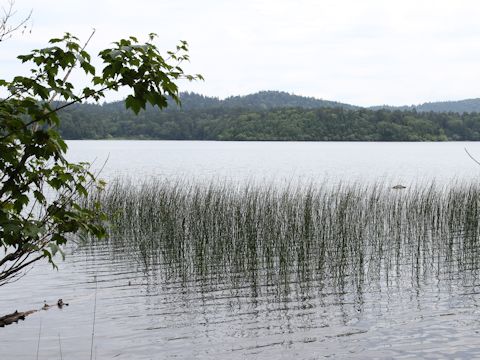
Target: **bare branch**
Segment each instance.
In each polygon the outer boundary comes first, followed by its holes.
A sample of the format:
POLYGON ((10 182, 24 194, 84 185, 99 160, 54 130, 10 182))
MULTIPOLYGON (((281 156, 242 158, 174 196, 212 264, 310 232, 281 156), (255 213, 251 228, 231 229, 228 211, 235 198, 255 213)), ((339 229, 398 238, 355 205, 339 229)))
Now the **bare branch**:
MULTIPOLYGON (((94 27, 91 34, 83 46, 80 51, 80 53, 83 52, 88 45, 90 41, 94 35, 96 31, 96 30, 94 27)), ((76 61, 69 69, 64 77, 62 82, 65 83, 70 75, 76 63, 76 61)), ((48 102, 51 103, 55 100, 55 98, 58 94, 58 92, 54 92, 48 102)))
POLYGON ((480 165, 480 162, 471 155, 467 149, 468 148, 464 148, 464 149, 467 154, 473 161, 479 165, 480 165))
POLYGON ((4 41, 12 37, 13 33, 20 30, 22 34, 28 31, 28 26, 33 12, 31 9, 27 16, 18 22, 11 23, 16 14, 16 11, 14 11, 15 0, 10 0, 7 6, 1 8, 3 14, 1 15, 0 22, 0 42, 4 41))

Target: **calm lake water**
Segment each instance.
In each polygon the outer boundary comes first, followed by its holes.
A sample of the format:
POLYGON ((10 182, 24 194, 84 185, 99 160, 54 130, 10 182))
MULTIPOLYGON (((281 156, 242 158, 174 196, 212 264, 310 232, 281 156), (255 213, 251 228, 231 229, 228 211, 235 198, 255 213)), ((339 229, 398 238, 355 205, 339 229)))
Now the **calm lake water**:
POLYGON ((153 177, 180 178, 198 181, 208 181, 213 180, 273 182, 281 181, 294 182, 300 180, 307 182, 332 181, 389 181, 408 184, 434 180, 441 182, 456 180, 473 180, 479 178, 480 167, 473 162, 465 152, 465 148, 480 161, 480 143, 470 142, 426 143, 373 143, 351 142, 216 142, 184 141, 69 141, 70 153, 69 157, 74 161, 85 161, 94 162, 94 169, 103 168, 100 176, 107 179, 117 176, 126 176, 141 180, 153 177))
MULTIPOLYGON (((58 272, 45 264, 38 264, 23 278, 0 289, 0 314, 40 308, 45 300, 50 304, 61 298, 70 305, 61 309, 55 307, 31 315, 25 321, 0 329, 1 359, 40 359, 90 359, 93 332, 93 359, 289 359, 354 358, 457 359, 480 358, 480 261, 472 252, 458 253, 456 259, 448 250, 435 252, 435 257, 424 259, 420 265, 397 256, 360 275, 344 273, 319 281, 314 269, 295 266, 276 274, 273 280, 266 268, 254 266, 241 270, 217 268, 206 274, 198 272, 191 276, 185 270, 185 264, 167 262, 168 257, 136 252, 124 241, 70 246, 58 272)), ((480 175, 480 167, 465 155, 464 148, 480 158, 480 143, 334 143, 109 141, 70 141, 70 157, 74 161, 96 161, 97 168, 107 160, 101 175, 108 180, 120 175, 138 181, 156 177, 194 181, 222 181, 267 183, 286 182, 379 182, 410 184, 435 182, 454 186, 457 182, 476 182, 480 175)))

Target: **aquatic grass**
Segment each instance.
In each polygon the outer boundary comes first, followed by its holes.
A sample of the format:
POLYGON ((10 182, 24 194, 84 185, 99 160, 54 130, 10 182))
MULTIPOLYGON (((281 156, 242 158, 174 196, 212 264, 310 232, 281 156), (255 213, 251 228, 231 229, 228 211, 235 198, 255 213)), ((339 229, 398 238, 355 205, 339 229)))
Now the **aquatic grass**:
POLYGON ((147 268, 159 263, 169 277, 175 276, 185 279, 207 279, 211 281, 253 281, 260 275, 268 283, 285 285, 313 281, 342 285, 346 281, 361 288, 365 279, 390 281, 404 273, 409 273, 412 278, 426 277, 432 271, 437 273, 459 269, 477 269, 479 262, 478 237, 480 233, 480 186, 475 183, 454 183, 449 186, 427 185, 415 185, 403 190, 395 190, 383 183, 367 184, 289 184, 283 187, 248 184, 244 185, 215 182, 204 184, 192 182, 150 180, 136 185, 124 179, 113 181, 103 192, 93 195, 100 202, 110 221, 108 243, 137 258, 147 268))

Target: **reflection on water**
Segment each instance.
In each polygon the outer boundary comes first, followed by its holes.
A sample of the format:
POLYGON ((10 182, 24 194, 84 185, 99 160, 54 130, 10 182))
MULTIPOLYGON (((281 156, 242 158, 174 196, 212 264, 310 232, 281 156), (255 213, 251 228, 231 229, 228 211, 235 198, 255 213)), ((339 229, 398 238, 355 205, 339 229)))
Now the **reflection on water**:
POLYGON ((61 358, 84 359, 90 356, 94 303, 97 298, 93 351, 97 358, 142 359, 230 359, 402 358, 475 358, 480 356, 479 235, 480 188, 476 185, 459 185, 453 188, 421 187, 400 192, 378 185, 369 187, 305 188, 277 190, 273 188, 240 188, 152 183, 138 189, 120 183, 101 199, 113 219, 110 238, 105 241, 77 244, 58 273, 52 273, 48 267, 38 267, 22 280, 1 289, 0 310, 4 313, 11 311, 13 306, 40 307, 45 298, 49 303, 61 296, 71 306, 33 314, 24 322, 0 330, 0 347, 14 359, 34 359, 39 346, 39 359, 61 358))
MULTIPOLYGON (((111 245, 98 245, 88 249, 78 249, 55 277, 35 273, 23 281, 30 289, 14 284, 19 304, 27 303, 30 296, 37 305, 43 297, 62 296, 69 299, 71 306, 62 310, 53 309, 33 316, 22 323, 2 329, 1 344, 15 359, 34 359, 40 332, 40 359, 59 358, 59 337, 64 358, 89 358, 95 290, 97 286, 97 311, 94 348, 98 358, 150 359, 155 358, 273 358, 359 358, 377 357, 470 358, 480 356, 478 335, 479 323, 477 276, 476 262, 471 258, 464 259, 461 269, 458 264, 439 271, 433 266, 419 273, 411 263, 387 277, 375 275, 367 282, 351 281, 347 275, 342 278, 327 278, 325 282, 305 279, 301 268, 290 268, 289 281, 280 285, 272 283, 265 271, 253 270, 235 274, 215 273, 205 277, 198 275, 188 279, 172 275, 172 266, 154 262, 147 268, 129 255, 131 248, 111 245)), ((2 309, 6 309, 8 299, 2 298, 2 309)))

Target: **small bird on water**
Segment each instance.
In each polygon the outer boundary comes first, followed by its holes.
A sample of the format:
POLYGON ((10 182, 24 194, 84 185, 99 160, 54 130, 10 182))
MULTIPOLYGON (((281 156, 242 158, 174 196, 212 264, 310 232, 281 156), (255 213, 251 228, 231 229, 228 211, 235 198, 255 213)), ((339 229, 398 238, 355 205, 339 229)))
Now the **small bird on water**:
POLYGON ((57 304, 58 307, 61 308, 64 306, 68 306, 69 305, 68 303, 64 303, 62 299, 58 299, 57 304))

